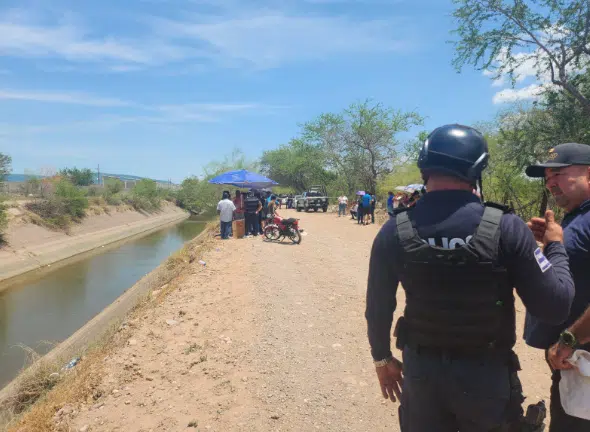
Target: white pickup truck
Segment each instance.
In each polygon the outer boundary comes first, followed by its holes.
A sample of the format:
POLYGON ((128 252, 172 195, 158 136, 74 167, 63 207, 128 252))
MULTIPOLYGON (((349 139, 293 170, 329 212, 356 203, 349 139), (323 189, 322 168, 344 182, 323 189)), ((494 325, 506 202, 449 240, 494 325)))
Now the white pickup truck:
POLYGON ((296 201, 296 208, 298 212, 303 211, 308 211, 312 209, 317 212, 321 208, 323 212, 327 212, 328 206, 328 198, 326 190, 324 186, 315 185, 311 187, 308 191, 304 192, 301 196, 297 196, 296 201))

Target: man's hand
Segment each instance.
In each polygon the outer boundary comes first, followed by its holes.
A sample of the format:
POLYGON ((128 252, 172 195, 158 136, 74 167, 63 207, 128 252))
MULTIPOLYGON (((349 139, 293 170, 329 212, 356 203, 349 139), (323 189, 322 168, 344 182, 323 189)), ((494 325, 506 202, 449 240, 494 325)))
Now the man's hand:
POLYGON ((401 397, 401 388, 403 383, 402 370, 402 363, 393 357, 393 361, 388 363, 384 366, 380 367, 376 367, 376 371, 380 384, 383 396, 386 400, 389 398, 392 402, 396 402, 396 395, 399 400, 401 397))
POLYGON ((553 211, 547 210, 544 218, 535 217, 530 219, 527 225, 534 235, 536 241, 542 242, 545 246, 551 242, 558 242, 563 243, 563 228, 555 221, 555 217, 553 211))
POLYGON ((557 342, 549 349, 548 354, 548 360, 552 368, 557 370, 572 369, 574 366, 566 360, 573 354, 574 349, 557 342))

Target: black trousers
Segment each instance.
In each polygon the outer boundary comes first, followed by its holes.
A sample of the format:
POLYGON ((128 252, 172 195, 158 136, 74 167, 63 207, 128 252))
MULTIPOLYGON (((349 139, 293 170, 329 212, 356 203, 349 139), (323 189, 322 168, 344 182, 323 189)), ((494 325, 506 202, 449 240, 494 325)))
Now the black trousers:
POLYGON ((571 416, 565 413, 561 404, 560 398, 559 383, 561 379, 561 375, 559 370, 554 370, 552 373, 551 398, 550 409, 551 420, 549 430, 549 432, 586 432, 590 431, 590 420, 587 420, 571 416))
POLYGON ((521 412, 522 394, 522 387, 516 373, 512 369, 504 357, 491 356, 470 358, 452 357, 424 353, 406 346, 403 352, 404 378, 399 416, 402 432, 492 432, 511 430, 510 426, 521 412))

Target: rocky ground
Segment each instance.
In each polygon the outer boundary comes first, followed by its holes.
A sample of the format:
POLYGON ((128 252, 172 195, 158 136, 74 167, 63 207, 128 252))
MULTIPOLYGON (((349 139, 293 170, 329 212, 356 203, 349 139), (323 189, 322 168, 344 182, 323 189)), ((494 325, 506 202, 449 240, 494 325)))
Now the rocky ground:
MULTIPOLYGON (((178 282, 178 289, 163 299, 160 306, 127 323, 128 343, 105 358, 106 372, 101 385, 102 397, 90 404, 63 408, 55 417, 55 423, 76 431, 339 431, 398 431, 397 406, 382 399, 369 353, 364 315, 366 282, 370 247, 379 226, 359 226, 348 218, 338 218, 333 214, 314 213, 306 214, 283 210, 281 214, 299 217, 306 234, 301 245, 265 242, 260 238, 219 241, 207 256, 205 266, 197 263, 178 282)), ((521 375, 529 403, 549 398, 549 377, 541 353, 526 347, 520 342, 517 348, 524 371, 521 375)), ((522 332, 523 308, 519 302, 519 325, 522 332)), ((403 303, 403 293, 400 289, 399 300, 403 303)))

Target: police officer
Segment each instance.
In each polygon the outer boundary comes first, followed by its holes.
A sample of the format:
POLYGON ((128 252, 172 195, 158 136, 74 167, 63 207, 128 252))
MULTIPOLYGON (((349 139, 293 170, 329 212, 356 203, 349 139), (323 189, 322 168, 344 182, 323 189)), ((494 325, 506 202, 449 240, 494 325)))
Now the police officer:
POLYGON ((400 424, 403 432, 478 432, 507 430, 522 421, 522 389, 516 372, 521 368, 512 349, 516 340, 513 286, 527 308, 538 318, 549 323, 561 323, 568 315, 574 293, 561 227, 548 216, 543 238, 544 252, 539 249, 531 232, 523 221, 501 206, 489 203, 483 204, 473 191, 477 184, 481 191, 481 176, 488 163, 488 146, 482 134, 471 127, 454 124, 436 128, 424 143, 417 163, 428 191, 412 208, 399 213, 382 227, 372 246, 367 294, 366 316, 371 350, 383 396, 394 401, 400 397, 400 424), (403 351, 403 364, 392 356, 390 338, 397 288, 400 281, 406 293, 406 308, 395 329, 396 346, 403 351))

